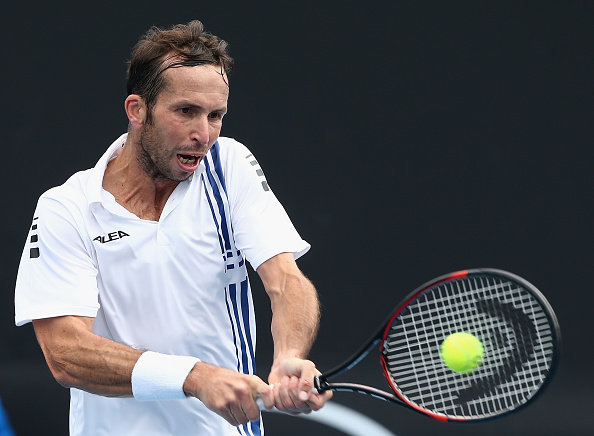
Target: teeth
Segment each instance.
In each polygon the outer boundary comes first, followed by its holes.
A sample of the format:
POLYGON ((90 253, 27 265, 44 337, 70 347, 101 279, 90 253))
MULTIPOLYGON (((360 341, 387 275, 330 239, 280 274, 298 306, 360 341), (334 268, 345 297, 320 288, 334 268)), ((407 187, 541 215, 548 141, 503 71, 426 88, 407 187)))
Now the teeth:
POLYGON ((192 155, 188 155, 187 157, 180 155, 179 156, 180 161, 184 164, 190 164, 195 163, 197 157, 192 155))

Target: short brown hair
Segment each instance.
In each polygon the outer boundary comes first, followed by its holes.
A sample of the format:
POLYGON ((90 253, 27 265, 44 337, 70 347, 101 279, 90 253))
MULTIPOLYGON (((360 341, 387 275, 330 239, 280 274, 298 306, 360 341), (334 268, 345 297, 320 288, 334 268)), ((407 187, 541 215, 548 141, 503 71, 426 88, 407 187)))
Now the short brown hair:
POLYGON ((227 53, 228 45, 225 41, 205 31, 203 25, 200 21, 196 20, 185 24, 176 25, 164 30, 153 26, 139 41, 133 49, 127 72, 127 89, 128 95, 135 94, 140 95, 146 103, 148 115, 150 117, 158 95, 165 85, 162 73, 168 68, 178 66, 194 66, 206 64, 219 65, 225 74, 229 73, 233 65, 233 60, 227 53))

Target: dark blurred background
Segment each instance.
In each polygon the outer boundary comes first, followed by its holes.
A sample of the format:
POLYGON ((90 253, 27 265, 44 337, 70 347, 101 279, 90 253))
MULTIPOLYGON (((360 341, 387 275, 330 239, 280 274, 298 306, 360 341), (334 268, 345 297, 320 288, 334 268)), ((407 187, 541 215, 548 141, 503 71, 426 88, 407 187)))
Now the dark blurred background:
MULTIPOLYGON (((594 435, 594 392, 592 332, 592 280, 588 280, 593 258, 593 80, 594 5, 589 1, 464 2, 336 1, 294 2, 56 2, 24 1, 3 5, 0 30, 2 42, 2 159, 0 175, 5 194, 2 233, 0 344, 0 394, 18 435, 67 435, 68 392, 51 378, 30 326, 13 327, 13 290, 18 263, 38 195, 80 170, 93 166, 106 147, 128 127, 124 112, 126 60, 133 45, 151 25, 164 26, 200 18, 210 31, 228 40, 237 65, 231 77, 230 109, 222 132, 248 145, 258 158, 276 195, 281 199, 303 237, 314 247, 298 264, 318 287, 324 308, 322 327, 311 356, 323 371, 352 353, 372 332, 401 298, 428 279, 459 269, 483 267, 504 268, 527 278, 543 291, 556 311, 563 331, 563 355, 558 374, 543 396, 522 412, 494 422, 465 426, 439 423, 396 406, 354 394, 336 393, 335 401, 373 417, 398 435, 594 435)), ((269 303, 256 276, 252 277, 259 318, 259 373, 265 378, 270 364, 269 303)), ((267 435, 340 434, 336 430, 297 418, 268 414, 267 435)), ((352 371, 357 380, 385 387, 377 358, 372 357, 352 371)))

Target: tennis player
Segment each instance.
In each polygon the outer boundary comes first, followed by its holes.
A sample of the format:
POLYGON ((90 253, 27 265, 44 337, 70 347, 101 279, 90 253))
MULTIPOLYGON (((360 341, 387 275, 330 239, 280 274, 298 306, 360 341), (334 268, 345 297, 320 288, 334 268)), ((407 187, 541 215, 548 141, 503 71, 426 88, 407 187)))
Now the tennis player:
MULTIPOLYGON (((165 30, 153 28, 134 47, 128 69, 125 110, 129 123, 128 132, 115 140, 92 169, 78 172, 63 184, 44 193, 39 199, 21 260, 15 292, 16 325, 32 322, 49 368, 58 382, 71 390, 70 435, 260 435, 264 432, 256 400, 260 398, 265 406, 296 414, 320 409, 332 394, 311 392, 313 376, 320 373, 306 357, 318 329, 319 310, 316 290, 294 262, 311 247, 301 238, 267 182, 258 161, 244 145, 232 139, 219 136, 229 94, 228 73, 233 65, 224 41, 204 31, 202 23, 195 21, 165 30), (255 319, 245 260, 256 270, 271 300, 274 355, 267 382, 255 375, 255 319)), ((86 138, 75 138, 82 150, 86 138)))

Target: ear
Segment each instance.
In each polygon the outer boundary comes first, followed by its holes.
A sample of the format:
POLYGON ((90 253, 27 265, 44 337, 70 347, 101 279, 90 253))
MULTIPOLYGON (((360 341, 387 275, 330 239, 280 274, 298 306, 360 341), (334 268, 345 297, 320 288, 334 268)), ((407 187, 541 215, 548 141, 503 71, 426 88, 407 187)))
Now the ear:
POLYGON ((142 128, 146 122, 147 110, 146 104, 141 96, 135 94, 131 94, 126 98, 125 103, 125 110, 130 123, 132 127, 138 128, 142 128))

